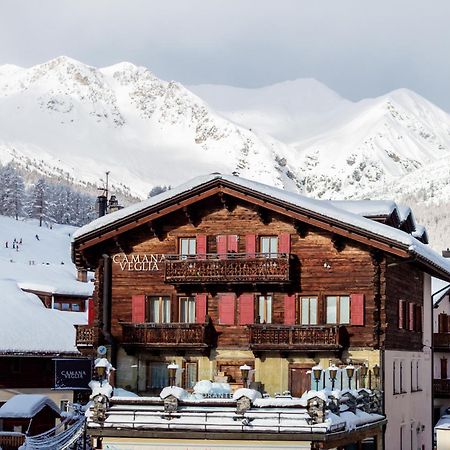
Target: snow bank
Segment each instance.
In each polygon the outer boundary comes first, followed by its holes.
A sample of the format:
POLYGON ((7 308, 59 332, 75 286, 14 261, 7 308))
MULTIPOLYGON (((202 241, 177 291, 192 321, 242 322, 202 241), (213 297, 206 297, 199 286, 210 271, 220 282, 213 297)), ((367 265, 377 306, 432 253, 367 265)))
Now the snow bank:
POLYGON ((56 404, 49 398, 47 396, 34 394, 19 394, 8 400, 0 409, 0 418, 29 418, 33 417, 46 406, 50 407, 54 411, 59 415, 60 411, 56 404))

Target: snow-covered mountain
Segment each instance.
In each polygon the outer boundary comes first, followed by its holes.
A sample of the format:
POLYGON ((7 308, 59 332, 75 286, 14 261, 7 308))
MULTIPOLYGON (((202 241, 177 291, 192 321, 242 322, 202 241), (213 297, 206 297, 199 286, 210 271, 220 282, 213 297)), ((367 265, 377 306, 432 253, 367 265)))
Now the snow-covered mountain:
MULTIPOLYGON (((436 206, 450 202, 448 182, 450 167, 450 116, 422 97, 403 88, 377 98, 354 102, 347 100, 317 81, 310 79, 289 81, 257 89, 248 89, 209 85, 185 87, 179 83, 160 80, 147 69, 126 62, 98 70, 66 57, 59 57, 46 63, 26 69, 10 65, 0 66, 0 162, 14 161, 26 169, 90 186, 97 186, 106 171, 111 171, 112 191, 143 197, 156 185, 176 184, 199 174, 214 172, 235 172, 248 178, 322 198, 390 198, 418 205, 426 212, 431 202, 434 222, 439 210, 436 206)), ((418 213, 419 220, 428 226, 427 218, 418 213)))

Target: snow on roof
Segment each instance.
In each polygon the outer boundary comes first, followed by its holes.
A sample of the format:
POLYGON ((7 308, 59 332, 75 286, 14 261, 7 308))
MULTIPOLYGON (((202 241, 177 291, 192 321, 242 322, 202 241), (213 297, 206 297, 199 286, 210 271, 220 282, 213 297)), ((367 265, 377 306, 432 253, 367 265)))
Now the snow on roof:
POLYGON ((109 225, 114 224, 126 218, 179 195, 186 193, 200 186, 216 180, 223 180, 229 183, 254 192, 311 212, 323 217, 324 220, 330 219, 343 225, 363 232, 367 232, 380 238, 404 247, 412 254, 420 257, 430 264, 444 271, 450 277, 450 263, 424 244, 419 241, 409 234, 403 231, 366 218, 333 205, 331 201, 318 200, 270 186, 254 181, 232 175, 210 174, 192 179, 186 183, 136 204, 99 218, 79 229, 73 235, 72 242, 109 225))
POLYGON ((47 396, 34 394, 18 394, 8 400, 0 409, 0 418, 32 418, 46 406, 50 407, 56 414, 60 415, 60 411, 56 404, 47 396))
POLYGON ((371 217, 388 216, 392 214, 397 209, 397 205, 394 201, 390 200, 331 200, 330 203, 334 206, 338 208, 343 209, 349 212, 360 215, 366 217, 371 217))
POLYGON ((70 312, 46 308, 36 295, 22 291, 15 280, 0 280, 0 326, 2 338, 0 340, 0 352, 29 353, 78 353, 75 343, 75 331, 74 324, 87 324, 86 313, 70 312))
POLYGON ((450 429, 450 415, 443 415, 439 420, 435 426, 435 429, 450 429))

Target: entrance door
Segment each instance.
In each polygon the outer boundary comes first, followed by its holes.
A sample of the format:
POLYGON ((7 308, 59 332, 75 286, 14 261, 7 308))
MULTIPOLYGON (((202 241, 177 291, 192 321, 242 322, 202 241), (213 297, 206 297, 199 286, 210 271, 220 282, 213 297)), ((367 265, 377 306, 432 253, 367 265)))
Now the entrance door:
POLYGON ((303 367, 289 366, 289 388, 291 395, 295 397, 299 397, 305 392, 311 389, 311 373, 306 373, 312 369, 309 367, 303 367))

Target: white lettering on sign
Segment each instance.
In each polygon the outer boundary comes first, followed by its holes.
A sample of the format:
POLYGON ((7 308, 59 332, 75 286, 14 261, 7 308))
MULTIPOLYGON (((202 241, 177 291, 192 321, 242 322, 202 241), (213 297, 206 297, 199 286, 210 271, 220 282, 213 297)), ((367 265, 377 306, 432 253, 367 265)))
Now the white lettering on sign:
POLYGON ((117 254, 112 257, 113 263, 118 264, 121 270, 136 271, 157 271, 161 270, 161 264, 165 259, 165 255, 161 254, 135 254, 131 255, 121 254, 117 254))
POLYGON ((87 375, 86 371, 82 370, 76 371, 67 370, 63 370, 62 372, 61 370, 61 375, 66 378, 71 379, 81 379, 87 376, 87 375))

